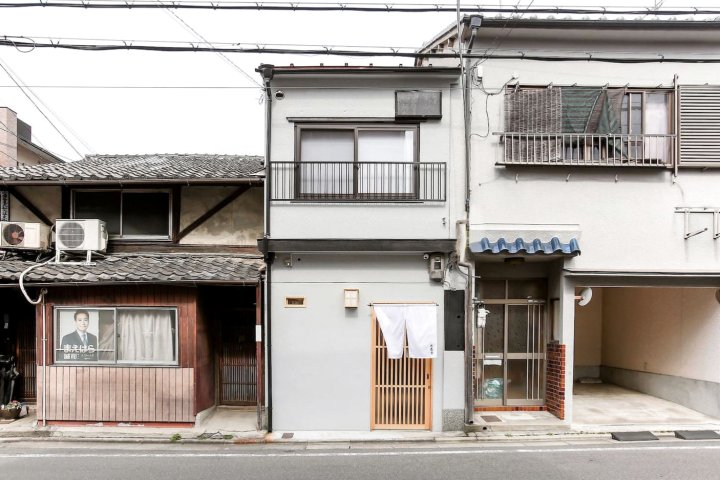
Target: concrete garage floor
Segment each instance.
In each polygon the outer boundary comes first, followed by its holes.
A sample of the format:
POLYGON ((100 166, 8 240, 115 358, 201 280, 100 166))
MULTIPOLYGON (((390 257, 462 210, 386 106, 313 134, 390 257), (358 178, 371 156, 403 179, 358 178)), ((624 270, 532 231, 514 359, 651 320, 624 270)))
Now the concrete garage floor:
POLYGON ((604 431, 637 430, 639 426, 644 430, 654 430, 707 429, 716 430, 720 428, 720 419, 714 418, 672 402, 611 384, 583 384, 575 383, 573 395, 573 429, 588 431, 604 431))
POLYGON ((575 383, 573 395, 573 420, 571 426, 547 412, 509 412, 493 411, 475 412, 474 421, 476 426, 497 432, 526 431, 555 431, 572 430, 578 432, 599 433, 643 430, 658 431, 689 430, 720 430, 720 419, 708 416, 672 402, 611 384, 583 384, 575 383))

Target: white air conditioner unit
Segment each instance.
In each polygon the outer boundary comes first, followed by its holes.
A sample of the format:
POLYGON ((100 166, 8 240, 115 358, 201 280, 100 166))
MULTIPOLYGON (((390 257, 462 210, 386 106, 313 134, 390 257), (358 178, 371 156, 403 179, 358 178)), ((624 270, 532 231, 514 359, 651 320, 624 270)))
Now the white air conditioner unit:
POLYGON ((0 248, 5 249, 47 250, 50 243, 50 228, 44 224, 24 222, 0 222, 0 248))
POLYGON ((56 221, 55 236, 57 257, 62 252, 75 252, 84 251, 89 253, 93 251, 102 252, 106 251, 107 245, 108 235, 105 222, 97 219, 59 219, 56 221))

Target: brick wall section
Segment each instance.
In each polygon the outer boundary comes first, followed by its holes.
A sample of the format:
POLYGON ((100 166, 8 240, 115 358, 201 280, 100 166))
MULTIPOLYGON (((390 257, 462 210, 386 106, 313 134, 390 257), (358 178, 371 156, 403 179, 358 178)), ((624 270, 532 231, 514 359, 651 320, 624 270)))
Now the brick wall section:
POLYGON ((564 407, 565 403, 565 383, 566 361, 566 345, 555 343, 550 343, 547 347, 547 370, 546 403, 547 411, 551 413, 560 419, 565 419, 564 407))

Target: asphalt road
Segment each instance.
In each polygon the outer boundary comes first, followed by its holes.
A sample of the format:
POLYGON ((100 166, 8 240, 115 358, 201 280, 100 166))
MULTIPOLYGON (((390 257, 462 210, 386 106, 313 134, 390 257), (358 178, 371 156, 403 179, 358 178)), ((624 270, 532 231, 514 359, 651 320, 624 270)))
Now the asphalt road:
POLYGON ((528 446, 449 445, 425 446, 384 445, 360 448, 346 446, 329 449, 324 446, 284 445, 251 446, 245 445, 135 445, 72 443, 0 443, 0 473, 4 479, 99 479, 117 480, 139 479, 168 480, 191 479, 291 479, 296 480, 381 479, 404 480, 441 479, 445 480, 514 479, 552 480, 571 479, 591 480, 596 479, 720 479, 720 443, 669 441, 649 444, 573 444, 557 446, 539 444, 528 446))

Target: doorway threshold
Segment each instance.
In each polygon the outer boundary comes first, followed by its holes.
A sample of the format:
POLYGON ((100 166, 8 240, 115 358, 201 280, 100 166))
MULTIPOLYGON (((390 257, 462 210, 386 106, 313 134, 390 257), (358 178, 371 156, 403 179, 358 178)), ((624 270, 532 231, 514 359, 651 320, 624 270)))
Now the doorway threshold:
POLYGON ((474 431, 478 432, 487 431, 499 432, 557 430, 569 430, 569 426, 563 421, 546 411, 539 410, 517 411, 495 410, 485 410, 474 413, 474 424, 469 426, 469 431, 474 431))

